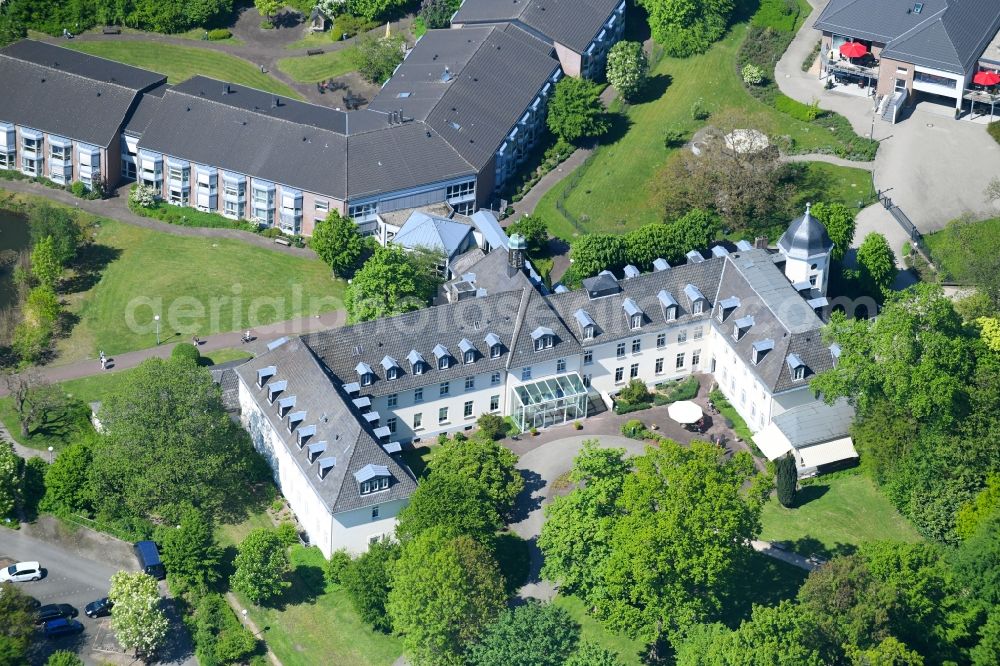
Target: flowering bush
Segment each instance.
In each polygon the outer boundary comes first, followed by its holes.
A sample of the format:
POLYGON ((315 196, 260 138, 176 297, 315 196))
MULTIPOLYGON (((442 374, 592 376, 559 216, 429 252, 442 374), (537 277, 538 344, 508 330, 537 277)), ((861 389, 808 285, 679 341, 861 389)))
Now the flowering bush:
POLYGON ((762 68, 752 63, 747 63, 742 69, 741 73, 743 80, 746 85, 758 85, 762 83, 764 76, 762 68))
POLYGON ((151 208, 156 204, 159 197, 154 187, 138 184, 130 190, 129 201, 130 206, 137 206, 143 208, 151 208))

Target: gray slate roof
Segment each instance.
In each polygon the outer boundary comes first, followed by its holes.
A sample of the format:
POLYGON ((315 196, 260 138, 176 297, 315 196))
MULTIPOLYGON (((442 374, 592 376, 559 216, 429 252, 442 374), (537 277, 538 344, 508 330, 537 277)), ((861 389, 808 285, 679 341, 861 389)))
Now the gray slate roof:
POLYGON ((454 23, 464 24, 513 22, 534 31, 579 53, 586 49, 622 0, 465 0, 453 20, 454 23))
POLYGON ((772 421, 787 438, 796 449, 824 443, 848 436, 850 427, 854 420, 855 411, 846 399, 841 399, 830 405, 820 401, 815 401, 788 410, 773 417, 772 421))
POLYGON ((232 361, 211 366, 209 369, 213 382, 219 385, 222 393, 222 404, 227 411, 235 411, 239 409, 238 386, 239 380, 234 370, 248 361, 245 359, 237 359, 232 361))
MULTIPOLYGON (((382 396, 424 386, 434 387, 425 399, 437 399, 437 384, 446 381, 462 380, 469 375, 503 370, 510 355, 518 310, 523 298, 522 292, 515 291, 430 308, 389 318, 356 324, 307 335, 303 339, 326 366, 337 383, 346 384, 359 381, 355 368, 361 362, 372 367, 376 379, 370 386, 360 387, 361 396, 382 396), (380 361, 387 355, 399 361, 402 371, 398 380, 387 380, 380 361), (479 351, 476 363, 463 365, 459 344, 466 337, 479 351), (484 339, 490 333, 498 335, 504 347, 500 359, 491 359, 484 339), (447 349, 452 357, 450 368, 438 370, 434 350, 439 344, 447 349), (414 349, 429 366, 421 375, 413 375, 408 358, 414 349)), ((452 394, 460 394, 464 387, 456 382, 451 387, 452 394)))
POLYGON ((147 91, 139 97, 138 101, 127 119, 123 130, 125 134, 136 137, 141 136, 158 110, 164 94, 170 89, 169 85, 163 84, 147 91))
POLYGON ((808 207, 805 214, 795 219, 779 240, 777 245, 786 256, 804 260, 831 251, 834 245, 824 225, 814 218, 808 207))
POLYGON ((332 513, 337 513, 409 497, 415 489, 416 482, 399 463, 385 452, 362 423, 364 419, 331 382, 310 349, 299 338, 288 342, 240 366, 236 372, 270 422, 303 475, 332 513), (315 432, 300 450, 296 435, 288 432, 285 421, 277 414, 277 399, 273 405, 268 402, 267 383, 263 389, 257 386, 258 370, 274 365, 276 372, 267 382, 286 381, 286 388, 281 393, 281 398, 295 396, 295 405, 291 411, 305 411, 305 418, 298 430, 315 426, 315 432), (362 495, 354 475, 370 465, 385 466, 392 477, 389 490, 362 495), (311 463, 308 457, 307 446, 326 442, 325 450, 311 463), (318 473, 321 460, 329 463, 332 458, 336 462, 322 480, 318 473))
POLYGON ((485 166, 537 94, 560 65, 549 53, 535 49, 526 49, 522 39, 501 29, 490 27, 473 27, 460 30, 431 30, 419 41, 392 78, 370 104, 370 109, 389 111, 402 109, 404 116, 424 121, 447 141, 466 161, 478 169, 485 166))
POLYGON ((1000 28, 1000 14, 995 0, 922 0, 923 8, 919 14, 913 12, 915 0, 831 0, 815 23, 816 29, 886 44, 882 56, 955 73, 968 73, 1000 28))
POLYGON ((490 295, 513 291, 518 291, 531 287, 531 282, 523 272, 516 272, 512 275, 508 275, 507 268, 508 252, 503 248, 492 250, 489 254, 484 256, 481 250, 477 248, 463 254, 456 258, 452 265, 453 274, 460 276, 451 282, 460 281, 462 276, 471 273, 475 275, 474 287, 478 289, 485 289, 486 293, 490 295))
POLYGON ((0 78, 5 92, 0 95, 0 120, 103 147, 113 144, 117 150, 117 135, 141 90, 163 84, 165 76, 29 39, 6 46, 0 53, 0 78))

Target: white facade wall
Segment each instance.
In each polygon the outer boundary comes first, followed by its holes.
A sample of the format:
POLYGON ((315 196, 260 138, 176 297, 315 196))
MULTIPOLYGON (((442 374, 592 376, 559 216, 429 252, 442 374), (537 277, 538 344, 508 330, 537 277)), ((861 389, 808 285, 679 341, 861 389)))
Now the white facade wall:
POLYGON ((393 535, 399 511, 409 502, 405 498, 332 515, 291 455, 280 436, 274 429, 266 415, 258 408, 257 403, 242 380, 239 387, 239 400, 242 425, 250 434, 255 449, 269 462, 275 481, 303 529, 308 533, 311 543, 319 547, 324 556, 329 558, 332 552, 342 548, 355 555, 365 552, 371 539, 393 535), (372 514, 377 507, 377 515, 372 514))
POLYGON ((829 277, 829 255, 824 253, 804 259, 786 257, 784 272, 787 278, 794 284, 805 282, 809 282, 823 294, 827 293, 829 277))
POLYGON ((752 431, 757 432, 771 421, 773 409, 771 393, 756 376, 751 368, 752 362, 736 354, 723 338, 724 335, 731 335, 712 326, 713 347, 715 351, 715 371, 713 375, 721 390, 752 431))
POLYGON ((465 390, 465 378, 449 379, 449 394, 444 397, 439 395, 441 382, 433 382, 421 387, 424 396, 421 402, 416 402, 414 389, 403 390, 395 394, 396 406, 390 406, 390 396, 372 397, 372 409, 380 414, 380 425, 390 427, 389 418, 396 418, 396 430, 391 436, 392 440, 406 441, 434 437, 443 432, 452 433, 473 427, 477 418, 482 414, 492 411, 502 414, 507 414, 506 372, 501 369, 490 372, 485 372, 473 375, 474 389, 469 391, 465 390), (447 422, 439 423, 439 409, 448 407, 447 422), (471 417, 465 417, 465 403, 473 402, 471 417), (490 410, 491 401, 496 395, 499 405, 497 410, 490 410), (420 414, 420 428, 414 428, 414 419, 420 414), (499 383, 493 384, 493 374, 499 374, 499 383))

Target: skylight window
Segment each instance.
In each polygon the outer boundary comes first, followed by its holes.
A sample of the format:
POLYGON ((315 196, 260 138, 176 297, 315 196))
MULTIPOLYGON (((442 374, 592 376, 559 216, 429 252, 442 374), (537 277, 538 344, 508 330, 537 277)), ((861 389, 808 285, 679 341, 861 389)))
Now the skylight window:
POLYGON ((448 123, 452 128, 456 130, 460 130, 461 129, 461 125, 453 121, 449 121, 449 123, 448 123))
POLYGON ((408 98, 410 97, 412 93, 410 92, 400 92, 397 94, 397 98, 408 98))
POLYGON ((914 4, 913 11, 914 14, 920 14, 922 11, 923 7, 923 3, 919 2, 914 4))

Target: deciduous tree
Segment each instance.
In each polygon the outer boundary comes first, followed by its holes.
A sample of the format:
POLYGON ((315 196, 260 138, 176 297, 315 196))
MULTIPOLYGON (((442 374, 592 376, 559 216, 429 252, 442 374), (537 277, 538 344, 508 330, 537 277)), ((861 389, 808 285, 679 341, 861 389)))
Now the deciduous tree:
POLYGON ((577 650, 566 661, 565 666, 624 666, 617 653, 603 647, 592 641, 584 640, 580 644, 577 650))
POLYGON ((403 634, 404 644, 415 666, 460 666, 466 663, 463 654, 466 648, 480 636, 483 628, 504 608, 505 596, 501 574, 490 552, 470 536, 451 536, 444 529, 436 528, 423 533, 404 545, 402 555, 393 568, 393 586, 389 596, 388 610, 394 629, 403 634))
POLYGON ((367 34, 358 43, 353 55, 353 61, 357 70, 365 79, 374 84, 380 85, 389 79, 396 67, 403 61, 405 42, 403 36, 394 36, 378 38, 367 34))
POLYGON ((347 290, 345 302, 350 322, 366 321, 423 308, 434 292, 428 290, 429 283, 426 275, 421 275, 416 263, 398 246, 378 247, 372 256, 355 274, 347 290))
POLYGON ((7 518, 14 517, 14 510, 19 500, 19 484, 23 461, 15 452, 11 444, 5 441, 0 443, 0 518, 7 518))
POLYGON ((75 257, 82 238, 82 232, 79 224, 69 209, 49 205, 44 203, 33 207, 29 210, 28 221, 32 244, 36 245, 48 236, 52 238, 54 253, 56 259, 61 266, 67 266, 75 257))
POLYGON ((409 503, 399 514, 396 534, 404 542, 434 528, 440 528, 449 536, 467 535, 485 544, 491 544, 494 536, 503 524, 483 484, 471 482, 461 476, 453 474, 432 474, 420 482, 409 503))
POLYGON ((58 258, 55 242, 52 236, 46 236, 35 243, 31 253, 31 268, 32 274, 40 285, 49 289, 54 289, 63 271, 63 267, 58 258))
POLYGON ((509 516, 513 509, 516 498, 524 488, 524 480, 517 468, 517 456, 491 438, 475 437, 461 441, 455 441, 440 449, 431 460, 428 466, 432 475, 439 476, 449 476, 467 485, 482 487, 494 510, 499 516, 509 516))
POLYGON ((84 437, 64 449, 48 468, 45 479, 46 490, 41 509, 57 514, 82 512, 89 513, 92 508, 93 495, 90 483, 89 475, 93 454, 93 438, 84 437))
POLYGON ((290 569, 290 565, 286 547, 274 530, 260 528, 251 531, 240 544, 238 554, 234 561, 235 569, 230 581, 233 588, 243 594, 252 602, 259 605, 269 602, 279 596, 289 585, 285 578, 290 569))
POLYGON ((325 219, 317 222, 309 243, 323 261, 330 265, 334 274, 338 276, 345 276, 355 269, 361 259, 364 249, 364 240, 358 230, 357 224, 349 218, 344 218, 336 211, 332 211, 325 219))
POLYGON ((632 100, 644 87, 648 73, 648 61, 640 42, 620 41, 611 48, 607 60, 607 80, 625 100, 632 100))
POLYGON ((142 572, 119 571, 112 576, 108 597, 113 603, 111 614, 111 626, 114 631, 119 644, 126 650, 133 650, 142 657, 147 658, 153 656, 164 643, 169 629, 169 623, 162 607, 157 582, 154 578, 142 572))
POLYGON ((494 622, 487 626, 478 642, 469 649, 468 662, 471 666, 564 666, 579 642, 580 628, 567 611, 558 606, 530 601, 524 605, 503 611, 494 622))
POLYGON ((603 270, 619 271, 628 261, 628 253, 625 241, 622 236, 607 234, 589 234, 580 237, 572 242, 570 254, 574 273, 581 279, 596 275, 603 270))
POLYGON ((884 236, 876 232, 870 232, 858 248, 857 257, 863 276, 883 294, 887 295, 890 291, 896 274, 895 255, 884 236))
POLYGON ((0 583, 0 663, 11 666, 26 663, 25 655, 35 629, 35 609, 30 597, 13 583, 0 583))
POLYGON ((831 257, 837 261, 841 261, 853 241, 856 227, 856 220, 854 211, 843 204, 818 202, 811 206, 811 214, 824 225, 834 245, 831 257))
POLYGON ((663 46, 667 55, 681 57, 703 52, 724 34, 734 8, 734 0, 637 0, 648 12, 649 25, 654 39, 663 46))
POLYGON ((351 599, 353 606, 362 620, 378 631, 389 633, 392 628, 386 609, 386 605, 392 585, 391 568, 399 558, 401 550, 398 543, 384 539, 370 545, 368 551, 349 563, 341 575, 341 583, 351 599))
POLYGON ((212 521, 196 508, 189 506, 182 509, 178 525, 168 524, 160 528, 157 533, 164 565, 171 574, 171 584, 180 590, 192 589, 201 593, 221 577, 218 568, 221 561, 221 552, 215 541, 212 521))
POLYGON ((265 17, 266 20, 270 21, 273 15, 283 6, 283 2, 280 0, 254 0, 254 4, 261 16, 265 17))
POLYGON ((132 371, 123 382, 103 399, 100 417, 105 434, 93 449, 92 478, 96 508, 109 517, 150 517, 162 515, 175 506, 188 503, 214 517, 239 515, 245 506, 252 484, 267 477, 266 466, 254 451, 245 432, 232 422, 222 406, 219 389, 213 382, 207 369, 176 360, 149 359, 132 371))
POLYGON ((84 663, 75 653, 68 650, 58 650, 50 655, 46 662, 46 666, 84 666, 84 663))
POLYGON ((605 110, 600 97, 601 90, 598 85, 584 78, 565 77, 556 84, 555 93, 548 106, 547 124, 549 129, 558 137, 568 142, 576 142, 582 139, 596 138, 607 132, 610 126, 605 116, 605 110))
POLYGON ((548 242, 549 235, 546 223, 540 216, 534 215, 525 215, 510 225, 506 230, 508 236, 519 234, 525 238, 530 253, 536 253, 542 250, 548 242))

